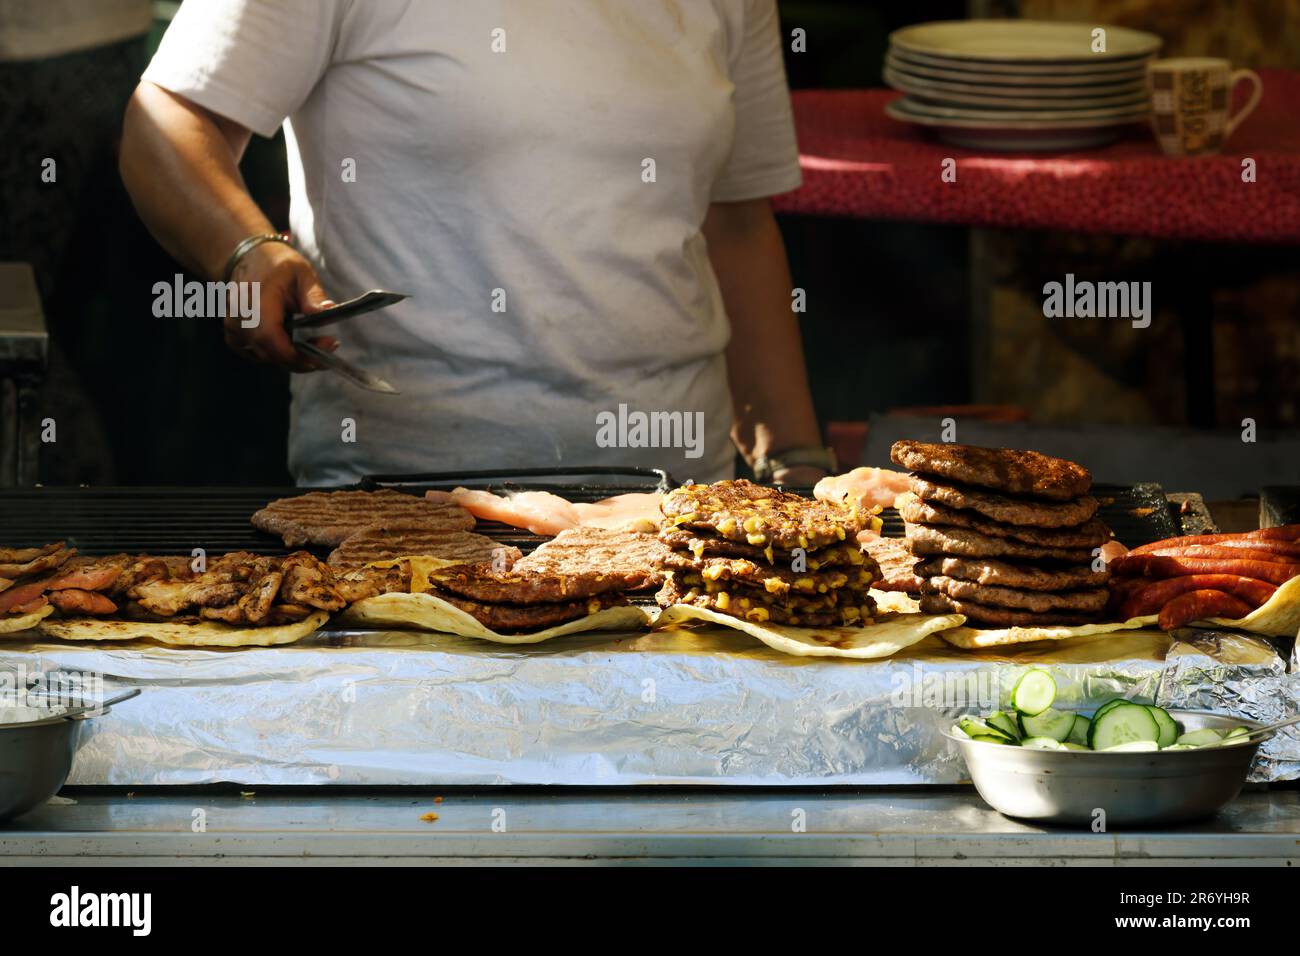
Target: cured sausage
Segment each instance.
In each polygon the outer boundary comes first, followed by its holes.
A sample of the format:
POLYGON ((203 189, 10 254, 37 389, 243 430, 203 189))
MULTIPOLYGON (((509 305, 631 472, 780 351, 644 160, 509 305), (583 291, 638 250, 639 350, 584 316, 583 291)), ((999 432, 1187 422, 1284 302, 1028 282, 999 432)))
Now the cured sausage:
POLYGON ((1214 558, 1220 558, 1228 560, 1257 560, 1296 565, 1300 571, 1300 555, 1290 556, 1269 551, 1219 545, 1193 545, 1187 546, 1154 549, 1139 553, 1157 556, 1214 558))
POLYGON ((1300 523, 1241 533, 1218 533, 1175 537, 1132 548, 1130 553, 1146 553, 1156 549, 1175 548, 1202 545, 1251 548, 1274 551, 1283 554, 1300 554, 1300 523))
POLYGON ((1249 614, 1252 609, 1240 599, 1221 591, 1210 589, 1201 589, 1184 593, 1166 604, 1159 614, 1158 625, 1162 630, 1169 631, 1194 621, 1212 617, 1241 618, 1249 614))
POLYGON ((1220 574, 1199 574, 1169 578, 1153 582, 1141 578, 1129 579, 1124 583, 1137 582, 1139 586, 1130 589, 1119 605, 1118 620, 1125 620, 1157 613, 1175 598, 1189 591, 1202 590, 1220 591, 1238 598, 1253 608, 1264 605, 1276 590, 1275 586, 1266 582, 1236 575, 1220 574))
POLYGON ((1137 576, 1160 578, 1201 574, 1228 574, 1258 579, 1277 585, 1300 575, 1300 565, 1263 561, 1211 558, 1163 556, 1131 553, 1111 563, 1110 568, 1113 573, 1124 577, 1137 576))

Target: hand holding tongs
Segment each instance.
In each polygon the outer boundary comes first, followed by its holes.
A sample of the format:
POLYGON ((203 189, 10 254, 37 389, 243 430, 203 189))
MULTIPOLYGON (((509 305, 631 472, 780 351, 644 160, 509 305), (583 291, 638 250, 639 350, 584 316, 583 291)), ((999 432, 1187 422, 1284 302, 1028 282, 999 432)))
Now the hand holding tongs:
POLYGON ((391 394, 399 394, 398 390, 384 380, 307 341, 297 339, 295 335, 299 330, 314 329, 386 307, 406 299, 408 295, 381 290, 372 290, 352 299, 312 314, 297 314, 287 319, 285 325, 297 350, 319 362, 323 366, 341 375, 358 386, 374 391, 391 394))

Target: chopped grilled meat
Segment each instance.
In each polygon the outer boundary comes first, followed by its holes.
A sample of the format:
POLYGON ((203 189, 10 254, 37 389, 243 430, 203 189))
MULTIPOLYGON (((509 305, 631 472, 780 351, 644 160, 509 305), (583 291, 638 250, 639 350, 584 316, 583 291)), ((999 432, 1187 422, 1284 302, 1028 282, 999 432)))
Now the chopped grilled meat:
POLYGON ((345 572, 339 578, 336 585, 336 590, 342 599, 350 604, 384 593, 410 593, 411 573, 408 562, 398 562, 394 566, 385 568, 365 567, 345 572))
POLYGON ((116 604, 102 594, 77 588, 68 588, 49 592, 48 599, 60 613, 66 616, 107 616, 115 613, 118 609, 116 604))
POLYGON ((1087 469, 1076 463, 1031 451, 902 440, 893 444, 890 457, 896 464, 915 472, 1002 492, 1062 501, 1088 494, 1093 477, 1087 469))
POLYGON ((337 546, 352 534, 364 528, 398 521, 417 520, 429 527, 447 531, 472 529, 476 523, 474 517, 460 505, 432 501, 392 489, 374 491, 313 492, 298 496, 273 501, 253 515, 251 521, 256 527, 282 537, 287 546, 296 547, 310 544, 337 546))
POLYGON ((57 569, 76 553, 75 549, 61 549, 41 554, 24 561, 0 562, 0 576, 14 580, 32 577, 38 574, 57 569))
POLYGON ((64 550, 66 542, 59 541, 54 543, 38 547, 24 548, 0 548, 0 564, 22 564, 43 556, 64 550))
POLYGON ((126 595, 146 610, 163 617, 171 617, 188 608, 219 607, 237 602, 243 595, 246 588, 235 582, 210 583, 200 578, 191 581, 181 580, 152 579, 132 587, 126 595))
POLYGON ((341 609, 346 603, 336 590, 336 577, 331 568, 306 552, 297 552, 284 559, 280 567, 283 577, 279 595, 282 603, 304 605, 314 608, 333 611, 341 609))
POLYGON ((237 608, 249 624, 259 624, 266 616, 279 593, 284 580, 284 572, 277 570, 268 572, 252 584, 248 591, 238 600, 237 608))

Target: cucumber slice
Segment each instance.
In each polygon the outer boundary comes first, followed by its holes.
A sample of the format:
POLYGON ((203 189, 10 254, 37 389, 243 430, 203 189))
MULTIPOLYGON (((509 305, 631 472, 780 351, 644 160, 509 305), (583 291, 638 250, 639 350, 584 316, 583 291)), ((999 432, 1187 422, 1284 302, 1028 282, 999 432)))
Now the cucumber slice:
POLYGON ((1121 744, 1144 741, 1159 745, 1160 729, 1155 719, 1145 706, 1126 702, 1116 706, 1093 718, 1089 731, 1089 746, 1094 750, 1109 749, 1121 744))
POLYGON ((1231 728, 1224 737, 1224 741, 1235 737, 1246 736, 1251 732, 1249 728, 1242 726, 1231 728))
POLYGON ((1061 745, 1064 750, 1072 751, 1091 752, 1089 748, 1085 745, 1069 741, 1067 741, 1061 745))
POLYGON ((1230 733, 1219 742, 1218 746, 1228 746, 1249 744, 1252 743, 1245 734, 1240 734, 1234 735, 1230 733))
POLYGON ((986 735, 977 735, 971 739, 978 741, 1003 745, 1012 745, 1014 742, 1002 736, 986 735))
POLYGON ((968 717, 963 717, 959 719, 958 728, 969 737, 976 739, 986 736, 997 737, 1006 742, 1012 742, 1011 738, 1004 733, 976 718, 968 717))
POLYGON ((1178 725, 1170 715, 1162 708, 1152 705, 1145 705, 1147 709, 1156 721, 1160 731, 1160 735, 1157 743, 1162 748, 1172 745, 1176 742, 1179 736, 1178 725))
POLYGON ((1159 746, 1155 741, 1145 740, 1138 740, 1117 744, 1109 747, 1103 748, 1104 752, 1154 752, 1160 750, 1159 746))
POLYGON ((1200 748, 1184 744, 1179 744, 1175 743, 1175 744, 1165 748, 1161 748, 1166 752, 1195 750, 1200 748))
POLYGON ((985 722, 991 727, 1006 734, 1010 738, 1018 740, 1022 735, 1015 716, 999 711, 994 711, 985 718, 985 722))
POLYGON ((1083 749, 1087 749, 1088 732, 1091 724, 1089 718, 1076 714, 1067 741, 1069 743, 1080 745, 1083 749))
POLYGON ((1012 707, 1022 715, 1036 715, 1050 707, 1056 696, 1056 683, 1048 672, 1038 669, 1030 669, 1020 678, 1013 689, 1010 698, 1012 707))
POLYGON ((1092 717, 1092 721, 1096 721, 1096 719, 1111 709, 1122 704, 1131 702, 1124 698, 1114 698, 1097 708, 1092 717))
POLYGON ((1185 733, 1178 737, 1176 743, 1196 747, 1214 745, 1220 743, 1222 736, 1220 732, 1212 728, 1203 728, 1185 733))
POLYGON ((1068 712, 1063 712, 1049 708, 1036 715, 1021 717, 1026 738, 1041 737, 1050 738, 1058 742, 1063 742, 1068 739, 1073 729, 1075 714, 1068 712))
POLYGON ((1021 742, 1021 746, 1030 749, 1059 750, 1064 749, 1061 743, 1055 739, 1050 737, 1032 736, 1024 738, 1021 742))

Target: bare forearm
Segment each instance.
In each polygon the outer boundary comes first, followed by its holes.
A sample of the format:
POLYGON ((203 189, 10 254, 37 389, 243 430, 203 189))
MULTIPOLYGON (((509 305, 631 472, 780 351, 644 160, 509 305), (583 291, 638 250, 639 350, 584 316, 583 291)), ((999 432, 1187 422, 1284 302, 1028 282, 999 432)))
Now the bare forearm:
POLYGON ((237 165, 249 137, 247 131, 231 124, 145 81, 133 96, 126 113, 119 169, 138 213, 160 244, 189 269, 208 278, 218 278, 233 248, 248 235, 273 231, 273 227, 248 193, 237 165))
POLYGON ((766 200, 755 202, 713 205, 704 227, 711 261, 719 282, 733 331, 727 351, 730 384, 735 410, 733 438, 747 460, 796 447, 813 447, 821 444, 809 389, 800 335, 791 306, 791 280, 783 242, 766 200))

